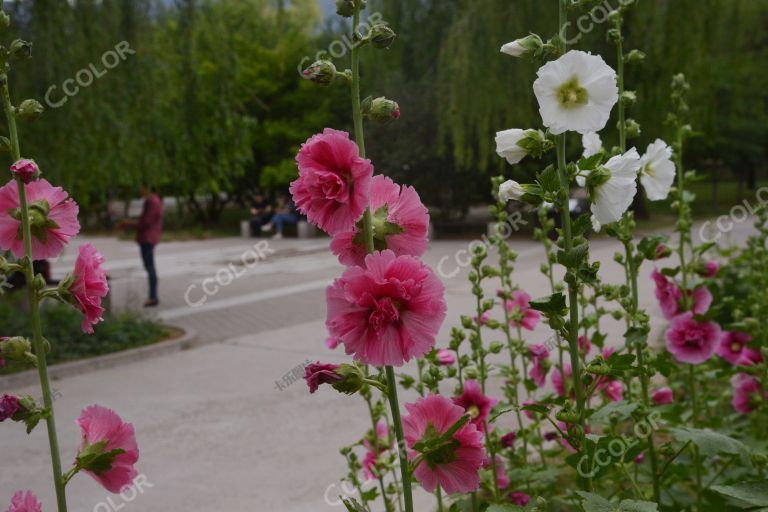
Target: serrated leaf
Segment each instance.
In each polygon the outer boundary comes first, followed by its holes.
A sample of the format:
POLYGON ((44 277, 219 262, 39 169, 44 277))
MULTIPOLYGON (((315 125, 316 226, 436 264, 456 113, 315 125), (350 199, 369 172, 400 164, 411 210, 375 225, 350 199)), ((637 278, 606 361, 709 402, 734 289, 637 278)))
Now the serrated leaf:
POLYGON ((628 500, 623 500, 620 504, 620 512, 658 512, 658 505, 655 503, 646 501, 628 500))
POLYGON ((358 501, 353 498, 347 497, 341 497, 342 501, 349 512, 368 512, 358 501))
POLYGON ((633 403, 622 400, 615 402, 610 402, 593 413, 590 417, 590 421, 594 422, 605 423, 610 422, 611 417, 614 416, 620 421, 627 419, 637 408, 638 404, 633 403))
POLYGON ((722 453, 737 455, 741 456, 744 461, 749 459, 747 447, 740 441, 714 431, 685 427, 671 428, 670 430, 677 440, 684 443, 689 441, 696 445, 703 455, 714 455, 722 453))
POLYGON ((598 495, 584 491, 576 491, 583 499, 582 506, 585 512, 616 512, 617 510, 609 501, 598 495))
POLYGON ((549 166, 539 173, 537 177, 537 181, 544 192, 554 193, 560 191, 560 181, 558 171, 553 166, 549 166))
POLYGON ((562 293, 556 293, 541 299, 530 301, 530 307, 546 314, 550 314, 560 315, 564 314, 567 308, 565 295, 562 293))

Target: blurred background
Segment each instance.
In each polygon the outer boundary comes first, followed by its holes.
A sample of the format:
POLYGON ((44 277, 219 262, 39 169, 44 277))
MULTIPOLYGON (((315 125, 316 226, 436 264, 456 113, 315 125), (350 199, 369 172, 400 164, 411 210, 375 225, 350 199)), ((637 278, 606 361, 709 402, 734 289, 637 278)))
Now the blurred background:
MULTIPOLYGON (((23 127, 24 155, 35 158, 47 176, 64 185, 81 205, 88 232, 110 230, 117 214, 109 202, 134 198, 142 181, 156 185, 163 196, 177 198, 165 224, 193 235, 235 233, 257 188, 274 197, 297 176, 293 158, 302 142, 326 126, 351 129, 348 89, 340 84, 325 90, 301 79, 298 69, 311 63, 321 49, 333 52, 338 69, 348 68, 348 22, 335 15, 335 0, 27 0, 4 3, 18 35, 34 42, 34 58, 14 69, 12 92, 44 101, 47 112, 40 121, 23 127), (113 68, 106 54, 125 41, 130 48, 113 68)), ((398 122, 368 129, 368 149, 377 171, 418 188, 438 227, 466 223, 469 213, 489 202, 490 177, 502 173, 522 181, 539 165, 532 159, 513 169, 495 154, 494 133, 505 128, 540 126, 531 86, 536 66, 499 53, 500 46, 533 30, 546 38, 553 36, 556 17, 550 2, 517 0, 369 0, 366 17, 377 12, 400 34, 391 50, 363 52, 363 95, 386 96, 399 101, 403 114, 398 122)), ((626 46, 646 52, 646 62, 628 68, 627 87, 637 91, 638 105, 629 114, 642 125, 641 137, 631 141, 642 150, 659 135, 670 137, 664 124, 669 104, 669 84, 674 73, 684 72, 692 83, 691 122, 697 132, 686 159, 705 178, 696 187, 700 214, 726 210, 766 180, 766 141, 768 134, 768 0, 640 0, 640 7, 631 10, 626 46)), ((606 24, 599 20, 615 0, 591 1, 592 13, 582 24, 583 38, 573 45, 601 53, 609 64, 615 63, 615 48, 605 41, 606 24)), ((667 204, 635 204, 641 218, 656 213, 662 221, 667 204)), ((603 137, 607 148, 615 143, 612 120, 603 137)), ((575 136, 569 144, 574 155, 582 148, 575 136)))

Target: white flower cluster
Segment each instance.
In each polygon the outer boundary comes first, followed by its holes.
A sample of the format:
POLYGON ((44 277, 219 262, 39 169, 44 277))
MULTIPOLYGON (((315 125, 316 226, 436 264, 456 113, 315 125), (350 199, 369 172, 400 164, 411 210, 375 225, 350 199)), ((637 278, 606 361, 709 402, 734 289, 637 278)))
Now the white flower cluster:
MULTIPOLYGON (((605 152, 598 132, 604 129, 619 98, 616 73, 601 57, 573 49, 556 60, 547 63, 539 69, 533 87, 544 126, 555 136, 572 130, 582 134, 583 158, 589 158, 605 152)), ((672 150, 663 140, 659 139, 649 145, 643 157, 634 147, 622 155, 615 155, 594 170, 576 175, 578 186, 589 186, 593 226, 598 231, 602 225, 618 221, 631 205, 637 190, 638 176, 649 200, 655 201, 666 199, 674 181, 676 167, 672 159, 672 150), (593 180, 589 180, 590 173, 598 173, 593 180)), ((496 133, 497 153, 511 164, 517 164, 529 153, 524 142, 528 130, 510 129, 496 133)), ((499 200, 520 200, 522 188, 517 182, 510 180, 500 185, 499 200)), ((519 40, 503 46, 501 51, 516 57, 524 53, 519 40)))

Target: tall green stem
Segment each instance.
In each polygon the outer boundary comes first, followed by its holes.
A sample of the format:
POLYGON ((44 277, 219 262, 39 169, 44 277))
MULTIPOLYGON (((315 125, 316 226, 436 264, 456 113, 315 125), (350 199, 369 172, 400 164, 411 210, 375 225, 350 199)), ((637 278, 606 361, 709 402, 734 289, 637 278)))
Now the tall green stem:
MULTIPOLYGON (((47 369, 46 348, 42 333, 39 305, 39 299, 34 280, 35 276, 33 264, 31 237, 31 230, 25 186, 22 182, 18 181, 19 197, 23 240, 25 257, 23 262, 32 328, 32 341, 37 361, 37 367, 42 392, 44 408, 49 412, 46 418, 53 476, 59 512, 67 512, 65 485, 62 475, 60 454, 53 408, 53 401, 47 369)), ((7 75, 1 75, 0 80, 2 86, 3 106, 7 119, 12 149, 12 156, 15 162, 21 158, 19 141, 14 108, 11 102, 7 75)))
POLYGON ((386 372, 388 388, 388 395, 398 447, 405 507, 406 512, 414 512, 413 505, 410 470, 407 455, 399 406, 397 391, 397 385, 394 370, 392 366, 386 366, 386 372))
MULTIPOLYGON (((581 381, 580 355, 578 343, 579 316, 578 295, 578 288, 573 275, 573 279, 568 279, 569 305, 570 315, 568 331, 568 340, 572 371, 572 379, 575 390, 577 410, 579 418, 577 423, 580 429, 580 439, 582 439, 585 431, 585 415, 584 392, 581 381)), ((567 254, 573 250, 573 240, 568 197, 569 199, 570 186, 566 166, 566 133, 556 136, 556 143, 558 167, 561 188, 559 205, 560 207, 563 227, 564 249, 567 254)), ((565 31, 567 21, 566 0, 559 0, 559 27, 561 36, 565 31)), ((562 36, 559 40, 560 51, 564 54, 567 49, 567 43, 562 36)), ((588 491, 591 487, 590 480, 586 478, 586 482, 582 481, 588 491)))

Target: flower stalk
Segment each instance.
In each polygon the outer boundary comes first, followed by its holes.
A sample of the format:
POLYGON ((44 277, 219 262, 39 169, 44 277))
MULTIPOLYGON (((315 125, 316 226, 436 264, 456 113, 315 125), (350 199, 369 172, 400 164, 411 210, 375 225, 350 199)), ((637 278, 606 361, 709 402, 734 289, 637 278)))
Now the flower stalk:
MULTIPOLYGON (((25 276, 32 331, 32 342, 37 361, 38 374, 42 393, 44 409, 48 412, 45 419, 47 428, 51 458, 51 463, 57 502, 58 512, 66 512, 67 508, 65 488, 66 483, 62 475, 60 454, 53 407, 53 401, 47 367, 46 345, 42 333, 39 302, 40 298, 37 290, 33 265, 30 218, 25 186, 21 180, 17 180, 18 186, 21 217, 22 234, 24 245, 24 257, 22 263, 23 271, 25 276)), ((21 158, 18 132, 16 122, 16 113, 11 101, 7 74, 2 74, 0 78, 0 86, 2 90, 2 102, 8 125, 11 143, 12 160, 17 161, 21 158)))

